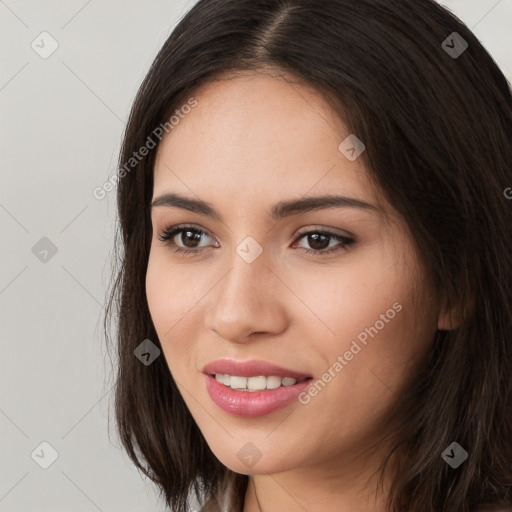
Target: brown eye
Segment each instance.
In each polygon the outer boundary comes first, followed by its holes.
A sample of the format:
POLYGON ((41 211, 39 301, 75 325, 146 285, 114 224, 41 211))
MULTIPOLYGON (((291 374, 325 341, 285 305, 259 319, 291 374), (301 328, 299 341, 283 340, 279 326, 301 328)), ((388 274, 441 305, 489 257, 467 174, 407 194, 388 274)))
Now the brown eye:
POLYGON ((209 237, 207 233, 197 228, 189 226, 173 226, 165 230, 157 237, 165 245, 170 247, 175 253, 197 253, 203 248, 199 245, 203 236, 209 237))
POLYGON ((356 241, 352 238, 326 231, 320 230, 315 230, 302 233, 297 240, 305 240, 311 249, 304 247, 298 247, 305 250, 309 254, 331 254, 339 250, 345 249, 356 241), (339 243, 327 249, 333 240, 339 243))

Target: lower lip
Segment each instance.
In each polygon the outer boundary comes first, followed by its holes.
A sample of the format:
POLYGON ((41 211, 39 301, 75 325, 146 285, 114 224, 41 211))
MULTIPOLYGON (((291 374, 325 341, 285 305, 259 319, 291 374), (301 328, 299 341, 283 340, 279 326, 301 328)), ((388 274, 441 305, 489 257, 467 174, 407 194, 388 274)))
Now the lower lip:
POLYGON ((269 414, 287 405, 296 400, 299 395, 307 389, 313 379, 311 377, 292 386, 282 386, 276 389, 257 391, 238 391, 230 388, 217 381, 214 376, 209 375, 205 375, 207 390, 214 403, 224 411, 235 416, 248 417, 256 417, 269 414))

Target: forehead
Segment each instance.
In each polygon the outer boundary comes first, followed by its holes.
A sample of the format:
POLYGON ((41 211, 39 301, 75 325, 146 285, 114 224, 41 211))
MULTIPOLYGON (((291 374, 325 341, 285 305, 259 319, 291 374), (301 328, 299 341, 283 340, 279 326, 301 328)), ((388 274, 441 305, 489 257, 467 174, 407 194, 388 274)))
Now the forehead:
POLYGON ((291 77, 249 72, 239 72, 226 75, 213 82, 204 84, 192 94, 198 104, 176 124, 159 145, 155 167, 154 196, 175 189, 211 198, 216 194, 226 195, 246 206, 256 198, 280 199, 283 195, 296 196, 342 193, 375 202, 374 190, 361 160, 349 161, 339 150, 339 144, 351 134, 327 100, 316 90, 291 77))

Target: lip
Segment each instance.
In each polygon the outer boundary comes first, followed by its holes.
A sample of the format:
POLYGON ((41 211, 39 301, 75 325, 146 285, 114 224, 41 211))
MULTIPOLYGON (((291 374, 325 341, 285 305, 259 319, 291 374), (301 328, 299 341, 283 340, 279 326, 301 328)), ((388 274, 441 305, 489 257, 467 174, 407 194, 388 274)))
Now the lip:
POLYGON ((271 413, 290 404, 294 401, 298 402, 298 396, 308 388, 314 380, 312 378, 299 382, 291 386, 282 386, 275 389, 250 392, 234 390, 217 381, 214 376, 206 374, 204 376, 207 390, 212 400, 221 410, 235 416, 244 417, 254 417, 263 416, 271 413))
POLYGON ((237 361, 233 359, 220 359, 209 363, 201 370, 207 375, 213 376, 218 373, 244 377, 259 376, 277 376, 282 378, 289 377, 297 379, 309 378, 313 376, 307 374, 298 372, 294 370, 285 368, 263 360, 259 360, 237 361))

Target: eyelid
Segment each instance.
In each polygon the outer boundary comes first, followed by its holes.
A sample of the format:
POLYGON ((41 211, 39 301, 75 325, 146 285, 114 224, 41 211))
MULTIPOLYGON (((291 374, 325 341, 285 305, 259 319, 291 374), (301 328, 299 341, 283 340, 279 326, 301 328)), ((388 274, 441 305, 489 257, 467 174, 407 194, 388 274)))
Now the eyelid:
MULTIPOLYGON (((356 237, 351 233, 345 230, 339 230, 339 228, 335 228, 319 225, 311 225, 299 229, 292 237, 295 240, 302 234, 313 232, 325 232, 331 235, 336 235, 347 238, 355 239, 356 237)), ((176 224, 162 229, 161 232, 164 233, 180 229, 187 229, 196 230, 202 232, 210 237, 214 237, 207 229, 195 224, 182 223, 180 224, 176 224)))
POLYGON ((306 233, 313 232, 325 232, 331 235, 335 235, 346 238, 354 239, 357 237, 348 231, 321 225, 312 225, 300 229, 294 234, 294 239, 299 236, 306 233))

